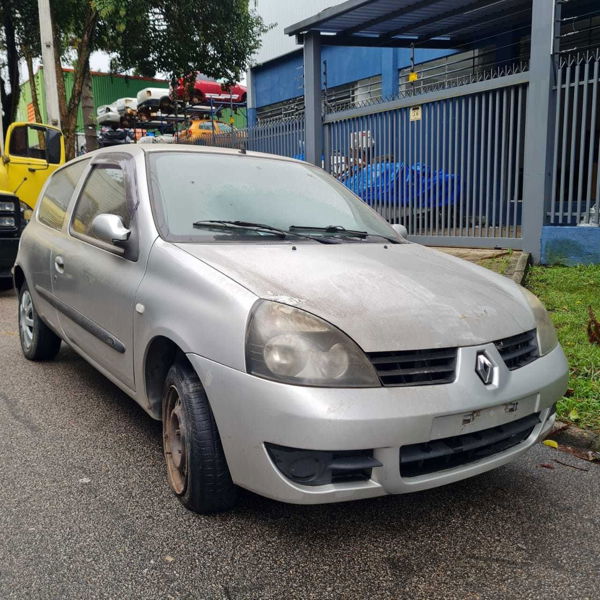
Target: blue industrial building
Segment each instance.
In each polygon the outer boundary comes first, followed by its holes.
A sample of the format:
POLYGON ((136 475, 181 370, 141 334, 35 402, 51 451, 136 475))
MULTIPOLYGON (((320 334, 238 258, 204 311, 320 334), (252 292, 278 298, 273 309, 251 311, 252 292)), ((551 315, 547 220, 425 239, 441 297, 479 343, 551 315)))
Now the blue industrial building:
MULTIPOLYGON (((325 46, 322 50, 322 86, 334 99, 347 98, 352 94, 369 98, 390 98, 397 96, 402 72, 413 64, 429 61, 449 55, 452 51, 435 49, 382 48, 325 46)), ((252 97, 249 118, 251 123, 262 115, 268 118, 286 116, 285 106, 292 112, 302 106, 304 93, 303 76, 303 60, 302 47, 297 50, 272 59, 252 68, 250 72, 252 97)))

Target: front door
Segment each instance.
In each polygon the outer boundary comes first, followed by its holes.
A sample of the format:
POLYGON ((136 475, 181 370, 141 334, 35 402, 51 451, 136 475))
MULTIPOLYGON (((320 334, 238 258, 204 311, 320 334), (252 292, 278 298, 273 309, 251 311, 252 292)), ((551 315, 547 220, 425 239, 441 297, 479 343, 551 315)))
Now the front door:
POLYGON ((53 256, 53 291, 58 303, 59 320, 65 336, 86 355, 131 389, 135 389, 133 370, 133 323, 135 295, 144 273, 144 264, 137 260, 134 201, 133 169, 126 169, 126 160, 112 160, 104 154, 101 160, 95 159, 80 192, 72 213, 68 234, 57 241, 53 256), (124 226, 133 230, 129 240, 123 246, 113 246, 97 238, 90 227, 97 214, 117 214, 122 219, 124 226))
POLYGON ((6 144, 6 170, 8 178, 7 186, 10 191, 14 193, 31 208, 35 206, 41 189, 48 178, 60 165, 65 162, 63 136, 59 130, 45 125, 20 123, 12 123, 8 130, 6 144))

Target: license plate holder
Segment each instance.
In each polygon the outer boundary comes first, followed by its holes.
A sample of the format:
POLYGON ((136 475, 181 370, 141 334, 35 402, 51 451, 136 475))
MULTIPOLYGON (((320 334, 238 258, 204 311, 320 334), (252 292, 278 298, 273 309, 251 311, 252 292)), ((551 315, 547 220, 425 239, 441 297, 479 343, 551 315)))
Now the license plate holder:
POLYGON ((533 396, 485 408, 436 417, 433 421, 430 439, 440 439, 478 431, 509 423, 536 412, 537 396, 533 396))

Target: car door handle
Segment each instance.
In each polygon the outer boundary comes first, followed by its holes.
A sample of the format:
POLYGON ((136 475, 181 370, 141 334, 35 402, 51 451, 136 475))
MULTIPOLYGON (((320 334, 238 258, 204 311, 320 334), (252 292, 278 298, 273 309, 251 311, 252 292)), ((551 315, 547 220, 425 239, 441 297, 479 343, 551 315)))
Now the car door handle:
POLYGON ((56 256, 55 259, 55 267, 56 271, 60 273, 64 273, 64 261, 62 257, 60 256, 56 256))

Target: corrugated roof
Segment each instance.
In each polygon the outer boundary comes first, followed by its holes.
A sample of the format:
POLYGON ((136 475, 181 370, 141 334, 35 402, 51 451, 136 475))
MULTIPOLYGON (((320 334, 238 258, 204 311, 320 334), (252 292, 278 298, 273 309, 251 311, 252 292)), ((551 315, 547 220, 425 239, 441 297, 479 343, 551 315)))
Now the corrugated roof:
POLYGON ((454 46, 475 41, 491 33, 499 33, 530 23, 532 0, 348 0, 286 28, 285 33, 289 35, 301 35, 310 32, 320 32, 323 43, 337 45, 389 46, 407 46, 412 44, 432 47, 437 45, 454 46))

